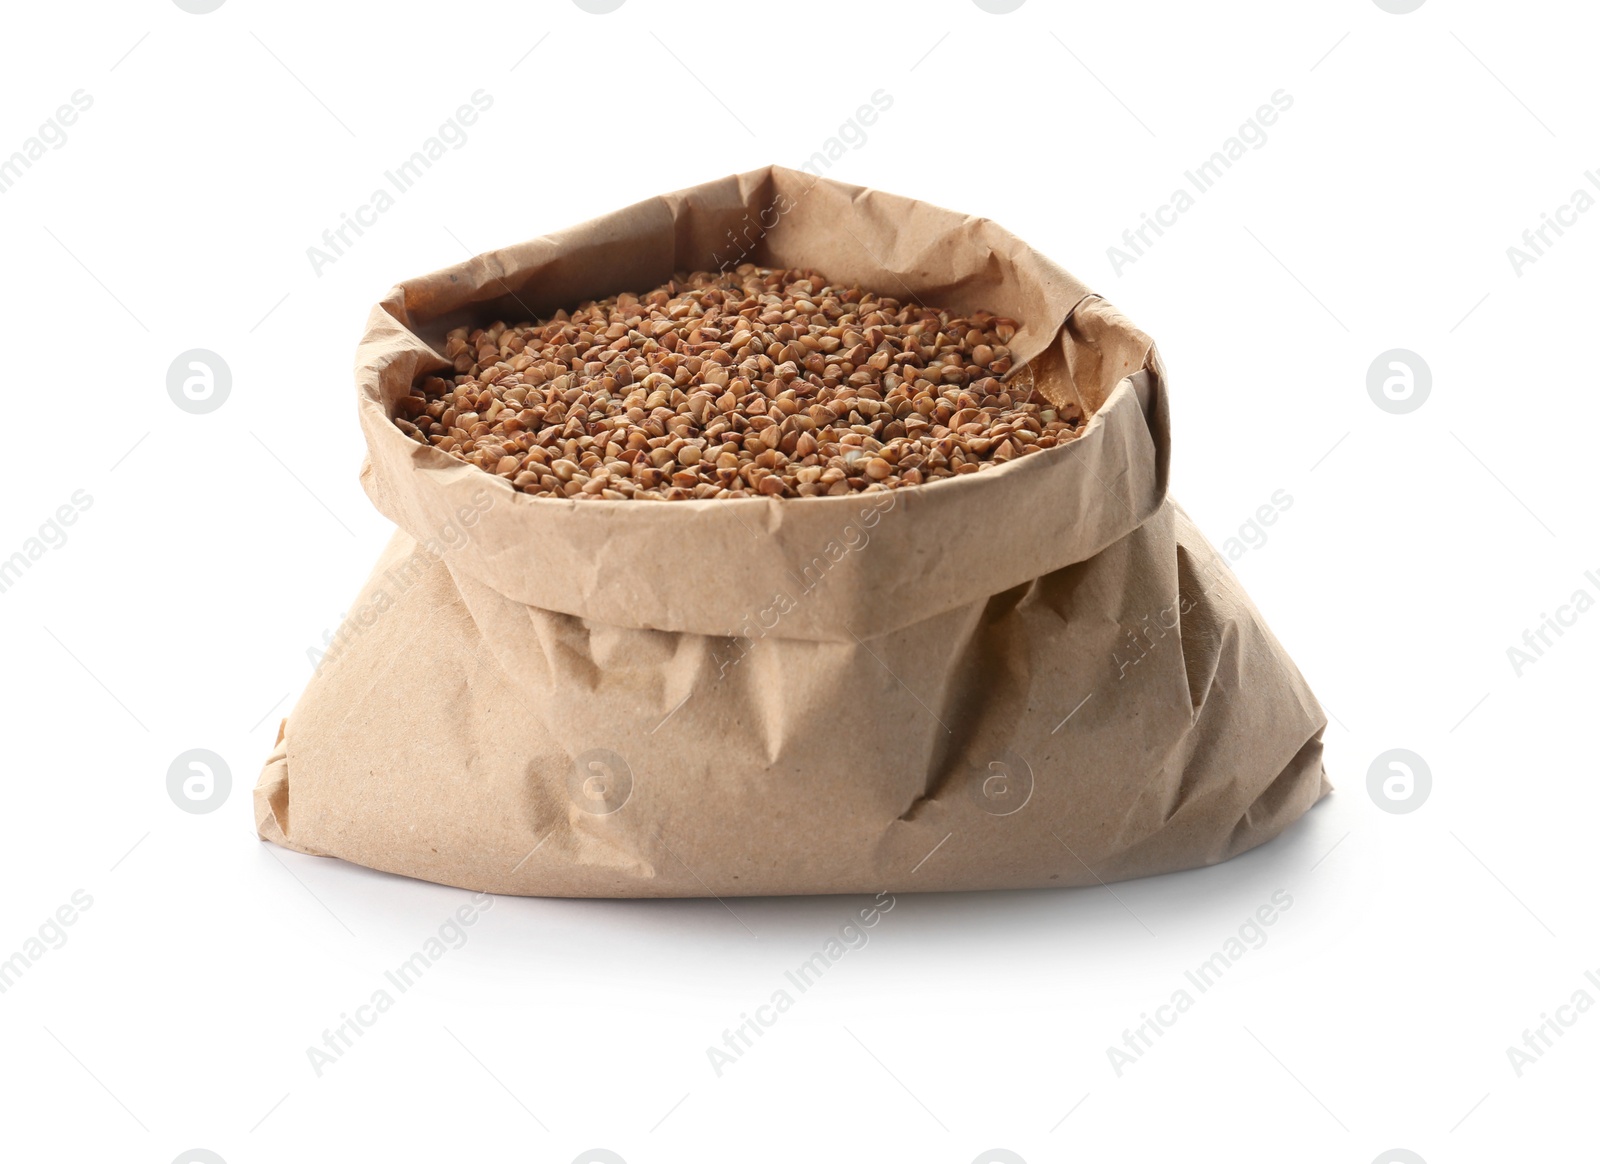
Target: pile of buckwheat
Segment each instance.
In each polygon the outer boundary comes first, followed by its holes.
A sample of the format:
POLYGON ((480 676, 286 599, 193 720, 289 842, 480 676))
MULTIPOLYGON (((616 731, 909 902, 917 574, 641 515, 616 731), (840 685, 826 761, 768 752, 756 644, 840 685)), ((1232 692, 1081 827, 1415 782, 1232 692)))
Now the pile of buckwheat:
POLYGON ((610 500, 833 496, 913 485, 986 469, 1072 439, 1083 423, 1075 407, 1060 411, 1031 396, 1031 377, 1008 383, 1016 321, 980 311, 968 317, 829 282, 817 272, 741 266, 730 272, 691 274, 640 296, 626 293, 556 313, 548 322, 455 329, 447 335, 445 355, 454 362, 454 378, 425 377, 398 404, 395 423, 409 437, 511 480, 518 490, 541 496, 610 500))

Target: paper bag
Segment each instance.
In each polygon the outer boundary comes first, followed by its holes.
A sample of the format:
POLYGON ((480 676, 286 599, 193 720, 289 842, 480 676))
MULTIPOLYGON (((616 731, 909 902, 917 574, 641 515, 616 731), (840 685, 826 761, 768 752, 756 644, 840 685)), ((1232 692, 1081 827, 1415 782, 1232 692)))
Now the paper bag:
POLYGON ((697 186, 398 285, 373 311, 356 357, 357 403, 369 454, 361 479, 374 504, 399 527, 281 731, 255 792, 259 836, 288 848, 469 889, 523 895, 618 897, 899 892, 1095 884, 1219 862, 1276 836, 1329 790, 1322 766, 1323 711, 1222 560, 1168 496, 1168 383, 1150 340, 1084 285, 992 222, 775 167, 697 186), (1076 404, 1088 422, 1074 440, 981 472, 882 493, 816 498, 579 503, 516 492, 508 482, 405 437, 390 419, 417 376, 445 369, 443 335, 457 324, 530 320, 608 293, 648 291, 681 272, 744 264, 820 269, 829 279, 965 313, 983 309, 1018 320, 1013 377, 1056 405, 1076 404))

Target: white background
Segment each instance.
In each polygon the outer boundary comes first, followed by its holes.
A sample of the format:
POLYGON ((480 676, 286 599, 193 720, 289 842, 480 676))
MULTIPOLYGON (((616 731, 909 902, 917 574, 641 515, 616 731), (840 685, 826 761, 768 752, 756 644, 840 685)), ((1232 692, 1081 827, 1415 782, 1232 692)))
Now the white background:
POLYGON ((82 88, 94 104, 0 199, 8 357, 0 558, 20 549, 80 489, 93 505, 0 599, 7 681, 0 960, 20 949, 77 889, 94 903, 0 999, 0 1155, 14 1159, 168 1161, 194 1146, 249 1161, 570 1160, 599 1145, 629 1160, 970 1160, 997 1146, 1028 1160, 1372 1161, 1405 1147, 1430 1163, 1578 1157, 1590 1138, 1600 1013, 1586 1012, 1519 1078, 1506 1051, 1600 973, 1594 898, 1594 720, 1600 613, 1587 612, 1518 676, 1506 651, 1600 572, 1591 504, 1597 410, 1591 348, 1600 214, 1585 215, 1519 275, 1506 252, 1600 167, 1588 7, 1433 0, 1402 16, 1371 3, 1026 4, 997 16, 965 0, 789 5, 631 0, 607 16, 571 4, 227 3, 209 16, 134 1, 9 10, 0 111, 3 158, 82 88), (894 105, 828 174, 993 218, 1095 286, 1157 340, 1171 373, 1175 494, 1219 545, 1280 488, 1294 503, 1235 569, 1329 711, 1326 763, 1337 792, 1275 842, 1223 866, 1100 889, 901 897, 892 912, 720 1079, 705 1052, 865 903, 846 898, 633 903, 499 899, 446 958, 319 1078, 306 1055, 469 895, 271 848, 254 840, 249 792, 282 717, 312 673, 306 652, 337 624, 390 531, 360 492, 350 357, 368 308, 392 282, 664 192, 771 161, 798 166, 881 88, 894 105), (479 87, 494 99, 468 139, 320 275, 306 252, 479 87), (1106 1052, 1279 889, 1293 898, 1270 934, 1120 1077, 1106 1052), (1137 262, 1116 272, 1107 251, 1280 88, 1293 109, 1137 262), (209 416, 180 412, 165 391, 168 364, 190 347, 217 351, 232 369, 232 395, 209 416), (181 813, 166 794, 167 766, 189 748, 213 749, 232 769, 232 795, 211 815, 181 813), (1433 792, 1415 813, 1385 813, 1367 793, 1368 765, 1397 746, 1426 759, 1433 792), (1390 348, 1414 350, 1432 370, 1432 395, 1398 416, 1368 397, 1367 367, 1390 348))

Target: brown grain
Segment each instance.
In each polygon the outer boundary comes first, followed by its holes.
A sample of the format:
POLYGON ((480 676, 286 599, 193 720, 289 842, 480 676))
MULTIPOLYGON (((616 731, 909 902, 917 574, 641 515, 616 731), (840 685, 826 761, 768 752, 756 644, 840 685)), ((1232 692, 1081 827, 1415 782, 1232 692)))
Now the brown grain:
POLYGON ((1078 411, 1034 399, 1027 373, 1007 381, 1017 323, 980 310, 968 317, 828 282, 813 270, 772 270, 746 265, 730 272, 690 274, 643 295, 627 293, 559 312, 545 322, 453 329, 442 350, 455 375, 423 377, 396 406, 395 424, 407 437, 503 477, 527 494, 585 500, 832 496, 902 487, 985 470, 1072 439, 1082 428, 1078 411))

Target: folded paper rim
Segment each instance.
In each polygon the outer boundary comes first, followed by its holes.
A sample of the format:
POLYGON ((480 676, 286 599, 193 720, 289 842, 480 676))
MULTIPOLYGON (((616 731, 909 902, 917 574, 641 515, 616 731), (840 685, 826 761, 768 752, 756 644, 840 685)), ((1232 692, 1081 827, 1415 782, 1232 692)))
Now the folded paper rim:
MULTIPOLYGON (((751 615, 805 580, 805 601, 794 603, 771 634, 820 642, 874 637, 1086 559, 1138 527, 1166 498, 1168 439, 1164 376, 1150 340, 1095 294, 993 222, 773 166, 656 199, 396 285, 373 310, 356 356, 359 419, 369 448, 361 479, 376 507, 420 542, 440 546, 452 570, 460 570, 522 604, 612 625, 705 635, 738 635, 751 615), (791 214, 867 215, 880 233, 896 216, 916 216, 919 232, 940 231, 963 242, 928 274, 927 252, 863 251, 852 270, 838 270, 784 250, 783 216, 747 260, 776 266, 817 266, 831 277, 882 288, 897 280, 913 293, 968 311, 982 295, 1021 324, 1013 349, 1055 404, 1072 399, 1090 419, 1072 442, 977 473, 878 494, 806 499, 577 502, 520 493, 506 480, 408 438, 391 421, 398 401, 418 377, 449 366, 432 345, 453 325, 536 304, 528 313, 632 288, 640 268, 663 271, 710 268, 707 238, 718 223, 747 221, 787 198, 791 214), (717 561, 738 559, 738 569, 718 572, 717 561)), ((832 267, 852 266, 841 249, 832 267)))

